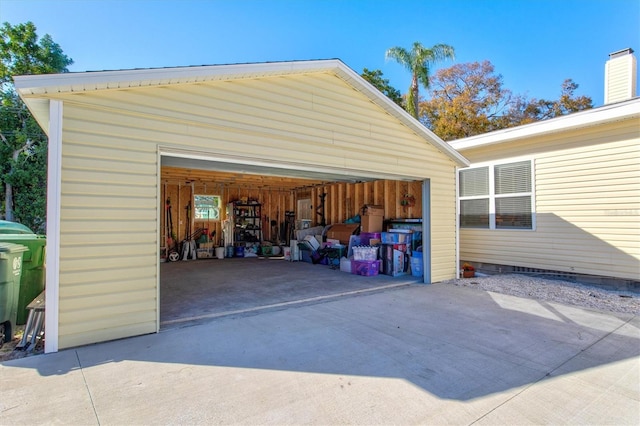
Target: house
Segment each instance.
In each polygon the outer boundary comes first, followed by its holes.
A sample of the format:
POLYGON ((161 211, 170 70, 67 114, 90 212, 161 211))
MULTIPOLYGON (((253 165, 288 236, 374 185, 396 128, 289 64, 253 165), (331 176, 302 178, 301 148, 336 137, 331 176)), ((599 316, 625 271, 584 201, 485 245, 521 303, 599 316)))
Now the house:
POLYGON ((460 258, 487 272, 521 272, 554 275, 596 284, 614 285, 620 288, 640 288, 640 98, 636 97, 636 60, 630 48, 611 54, 605 69, 605 106, 548 120, 453 141, 451 145, 471 161, 472 165, 459 171, 459 200, 460 258))
POLYGON ((402 110, 339 60, 308 61, 71 73, 15 77, 15 87, 49 138, 47 230, 46 323, 46 353, 59 349, 159 331, 159 288, 161 255, 167 236, 167 200, 171 198, 179 234, 187 231, 184 224, 194 225, 194 217, 183 215, 196 194, 222 196, 222 203, 235 199, 259 199, 266 217, 297 208, 298 202, 323 197, 328 223, 339 223, 357 213, 363 204, 384 204, 385 218, 422 218, 425 283, 457 277, 456 202, 456 168, 469 165, 466 159, 402 110), (397 202, 409 192, 417 199, 415 207, 406 208, 397 202))

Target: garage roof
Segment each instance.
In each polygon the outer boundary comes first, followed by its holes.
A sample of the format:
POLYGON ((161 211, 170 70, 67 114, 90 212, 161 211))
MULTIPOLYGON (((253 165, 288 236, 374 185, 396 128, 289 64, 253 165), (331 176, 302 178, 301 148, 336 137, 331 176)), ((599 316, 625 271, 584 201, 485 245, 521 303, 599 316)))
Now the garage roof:
POLYGON ((466 166, 470 163, 453 148, 421 124, 341 61, 337 59, 323 60, 279 62, 221 65, 105 71, 19 76, 14 77, 16 89, 44 130, 48 132, 49 111, 47 99, 54 99, 61 94, 123 89, 214 81, 220 81, 323 72, 335 75, 368 97, 374 103, 441 151, 459 166, 466 166))

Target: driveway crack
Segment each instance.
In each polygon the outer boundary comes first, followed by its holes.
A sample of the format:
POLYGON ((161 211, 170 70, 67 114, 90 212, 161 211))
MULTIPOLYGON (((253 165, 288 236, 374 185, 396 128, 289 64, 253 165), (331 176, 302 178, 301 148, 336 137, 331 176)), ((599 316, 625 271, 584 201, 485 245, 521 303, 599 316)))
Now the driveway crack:
POLYGON ((76 350, 75 352, 78 363, 78 365, 80 369, 87 393, 91 402, 91 404, 94 414, 95 415, 97 424, 99 425, 101 424, 99 418, 92 395, 91 391, 87 382, 86 377, 84 373, 84 370, 79 357, 78 351, 76 350))

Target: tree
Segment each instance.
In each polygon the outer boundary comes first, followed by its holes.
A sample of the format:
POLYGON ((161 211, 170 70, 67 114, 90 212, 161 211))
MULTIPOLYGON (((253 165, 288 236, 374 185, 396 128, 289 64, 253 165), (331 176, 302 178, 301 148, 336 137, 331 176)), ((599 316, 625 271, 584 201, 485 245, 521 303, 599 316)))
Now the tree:
POLYGON ((375 70, 371 71, 366 68, 364 68, 361 76, 384 94, 399 106, 404 108, 404 101, 401 92, 393 87, 389 84, 389 80, 383 78, 383 74, 381 70, 375 70))
POLYGON ((575 91, 580 86, 571 79, 566 79, 561 86, 561 93, 558 100, 532 99, 523 109, 520 124, 524 124, 556 117, 592 108, 593 106, 591 98, 586 96, 575 96, 575 91))
POLYGON ((575 97, 574 92, 579 86, 569 79, 563 83, 561 98, 555 101, 528 99, 523 96, 514 94, 503 86, 502 76, 496 73, 493 65, 488 61, 455 65, 446 69, 439 70, 432 78, 431 99, 420 104, 420 121, 444 140, 453 140, 537 121, 591 108, 591 99, 583 96, 575 97))
POLYGON ((454 48, 445 44, 437 44, 430 48, 426 48, 420 42, 414 42, 410 51, 400 47, 393 47, 387 50, 386 55, 386 59, 393 59, 405 67, 412 75, 412 79, 407 96, 406 106, 407 110, 413 117, 418 118, 419 90, 420 83, 425 89, 429 89, 431 69, 436 62, 448 59, 454 59, 454 48))
POLYGON ((420 104, 420 120, 429 128, 444 140, 451 140, 491 131, 509 125, 505 122, 510 115, 510 110, 519 105, 523 101, 508 90, 503 88, 502 75, 495 75, 493 65, 488 61, 458 64, 446 69, 439 70, 432 79, 431 99, 420 104))
POLYGON ((13 26, 5 22, 0 29, 0 165, 0 177, 4 186, 4 216, 6 220, 18 220, 36 231, 42 231, 44 227, 46 192, 46 170, 47 138, 15 91, 12 78, 17 75, 24 75, 68 72, 67 67, 74 62, 65 55, 59 45, 55 43, 48 34, 38 39, 35 25, 31 22, 13 26))

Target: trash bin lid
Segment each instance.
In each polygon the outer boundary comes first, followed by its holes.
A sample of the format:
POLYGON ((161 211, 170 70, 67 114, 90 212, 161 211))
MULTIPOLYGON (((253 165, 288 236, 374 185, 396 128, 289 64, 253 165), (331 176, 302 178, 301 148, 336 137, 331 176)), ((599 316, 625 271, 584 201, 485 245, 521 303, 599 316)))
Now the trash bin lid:
POLYGON ((26 226, 19 223, 10 221, 0 220, 0 234, 34 234, 31 229, 26 226))
POLYGON ((19 253, 24 252, 30 250, 26 246, 18 244, 2 242, 0 242, 0 254, 5 253, 19 253))

